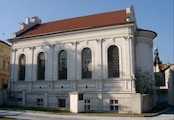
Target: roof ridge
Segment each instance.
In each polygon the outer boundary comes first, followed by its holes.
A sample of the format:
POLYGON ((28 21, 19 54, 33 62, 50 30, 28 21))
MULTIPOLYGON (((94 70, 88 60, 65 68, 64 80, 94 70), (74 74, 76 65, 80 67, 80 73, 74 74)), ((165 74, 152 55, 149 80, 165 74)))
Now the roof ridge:
MULTIPOLYGON (((16 36, 13 37, 15 38, 10 39, 10 41, 14 39, 30 37, 34 36, 43 35, 54 33, 58 33, 67 32, 71 31, 78 30, 90 29, 98 27, 104 27, 112 25, 118 25, 133 22, 135 22, 133 18, 134 18, 132 14, 133 14, 133 8, 128 8, 124 9, 115 11, 111 11, 102 13, 99 13, 87 15, 75 17, 63 19, 47 22, 37 25, 30 27, 30 29, 23 30, 21 33, 16 36)), ((26 25, 28 25, 27 23, 26 25)), ((27 20, 28 22, 28 19, 27 20)))
POLYGON ((42 24, 53 23, 55 22, 67 20, 76 19, 80 18, 93 16, 106 14, 118 12, 125 11, 127 9, 123 9, 121 10, 115 11, 117 10, 113 11, 112 11, 101 13, 92 14, 80 16, 67 18, 63 19, 56 20, 48 22, 45 22, 41 24, 42 26, 42 24))

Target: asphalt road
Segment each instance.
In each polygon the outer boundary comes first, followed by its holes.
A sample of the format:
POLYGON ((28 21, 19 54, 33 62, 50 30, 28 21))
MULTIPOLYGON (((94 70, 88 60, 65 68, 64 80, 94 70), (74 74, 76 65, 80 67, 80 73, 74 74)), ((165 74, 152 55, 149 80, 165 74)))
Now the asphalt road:
POLYGON ((39 112, 23 111, 6 110, 0 110, 0 117, 5 117, 14 118, 18 120, 174 120, 174 110, 172 109, 169 110, 159 115, 152 117, 102 117, 90 116, 74 115, 57 115, 56 113, 54 114, 45 113, 39 112))

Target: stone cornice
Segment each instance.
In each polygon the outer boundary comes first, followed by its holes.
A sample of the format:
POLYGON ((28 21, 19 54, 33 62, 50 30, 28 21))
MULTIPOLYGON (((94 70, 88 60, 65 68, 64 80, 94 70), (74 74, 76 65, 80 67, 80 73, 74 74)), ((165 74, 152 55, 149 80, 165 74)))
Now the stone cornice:
POLYGON ((137 30, 136 38, 137 37, 144 37, 149 38, 153 40, 157 35, 158 34, 154 32, 149 30, 144 30, 141 29, 137 30))

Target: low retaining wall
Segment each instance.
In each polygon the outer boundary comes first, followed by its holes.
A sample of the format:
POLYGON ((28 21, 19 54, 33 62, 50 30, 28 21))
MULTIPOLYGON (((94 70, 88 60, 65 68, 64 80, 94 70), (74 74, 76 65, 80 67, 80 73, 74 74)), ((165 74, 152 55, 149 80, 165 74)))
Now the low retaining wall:
POLYGON ((146 112, 150 111, 154 106, 155 108, 156 102, 155 101, 155 97, 152 95, 143 94, 142 96, 141 94, 141 102, 142 108, 142 112, 146 112))
POLYGON ((132 113, 138 114, 142 114, 140 113, 146 112, 150 110, 156 105, 155 98, 153 95, 146 94, 136 93, 134 94, 132 94, 131 97, 131 103, 132 113))

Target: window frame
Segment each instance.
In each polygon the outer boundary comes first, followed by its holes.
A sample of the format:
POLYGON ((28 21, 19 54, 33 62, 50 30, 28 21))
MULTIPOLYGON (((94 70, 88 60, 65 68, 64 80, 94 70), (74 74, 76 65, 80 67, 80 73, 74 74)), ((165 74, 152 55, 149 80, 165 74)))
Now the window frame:
POLYGON ((46 63, 45 54, 44 52, 40 52, 37 56, 37 80, 45 80, 45 70, 46 66, 45 68, 46 63), (44 65, 44 66, 43 67, 43 65, 44 65))
POLYGON ((92 68, 93 70, 92 66, 93 68, 92 61, 92 50, 88 47, 86 47, 82 49, 81 54, 81 78, 84 79, 92 79, 92 71, 93 73, 92 68), (90 51, 87 51, 86 55, 87 54, 85 57, 85 55, 84 56, 85 52, 84 54, 85 50, 89 50, 90 51), (85 58, 86 57, 88 57, 86 61, 84 60, 85 58), (84 70, 86 67, 87 70, 86 71, 84 70), (90 69, 92 70, 89 70, 90 69))
POLYGON ((115 111, 118 112, 119 110, 119 101, 117 100, 110 100, 110 109, 111 111, 115 111))
POLYGON ((19 65, 18 76, 18 80, 21 81, 25 81, 26 71, 26 55, 25 54, 21 54, 19 57, 19 65))
POLYGON ((63 99, 58 99, 58 104, 59 106, 57 107, 61 108, 65 108, 66 106, 66 99, 65 99, 61 98, 63 99))
POLYGON ((44 99, 42 98, 37 98, 36 101, 37 106, 43 106, 44 104, 44 99))
POLYGON ((59 51, 59 53, 58 53, 58 57, 57 57, 58 63, 57 64, 59 64, 57 65, 58 66, 58 72, 57 73, 58 73, 58 80, 67 80, 68 77, 68 69, 67 69, 67 65, 68 65, 68 55, 66 50, 61 50, 61 51, 59 51), (62 62, 65 62, 65 66, 66 66, 65 68, 63 67, 62 69, 66 69, 64 71, 63 70, 62 71, 60 70, 60 65, 62 65, 64 63, 60 64, 61 62, 60 61, 61 61, 61 57, 60 56, 61 56, 61 54, 65 54, 66 57, 64 58, 66 60, 62 61, 62 62), (64 76, 63 74, 65 74, 64 76), (65 53, 62 52, 65 52, 65 53), (66 58, 66 59, 65 58, 66 58), (62 75, 63 75, 63 76, 62 75))
POLYGON ((109 79, 112 78, 110 79, 115 78, 119 78, 120 76, 120 57, 119 50, 118 46, 114 45, 112 45, 108 47, 107 52, 107 59, 108 67, 107 65, 108 73, 108 77, 109 79), (117 56, 113 56, 113 55, 114 51, 117 56), (114 64, 116 65, 113 65, 114 64), (114 70, 116 71, 113 71, 114 70))
POLYGON ((84 102, 84 107, 85 111, 91 110, 91 99, 85 99, 84 102))

